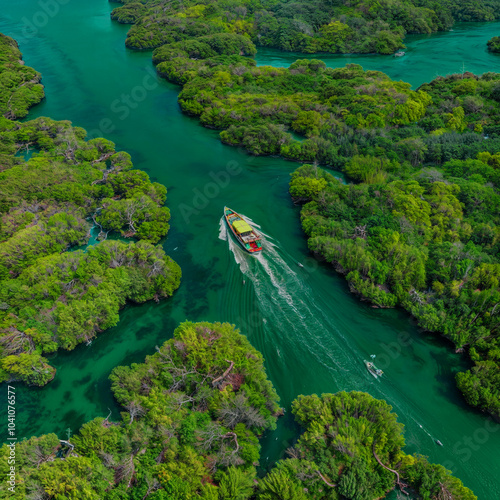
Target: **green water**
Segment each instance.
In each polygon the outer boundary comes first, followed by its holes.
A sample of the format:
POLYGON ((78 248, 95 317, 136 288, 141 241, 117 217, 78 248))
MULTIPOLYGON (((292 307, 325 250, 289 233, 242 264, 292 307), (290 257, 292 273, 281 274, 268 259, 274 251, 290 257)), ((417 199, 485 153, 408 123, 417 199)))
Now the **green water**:
MULTIPOLYGON (((299 209, 291 203, 287 190, 289 174, 297 165, 277 158, 253 158, 241 150, 221 145, 216 132, 202 128, 197 121, 181 114, 177 104, 177 87, 155 78, 149 54, 126 51, 123 44, 127 28, 109 21, 110 4, 104 0, 64 1, 54 16, 41 23, 33 37, 26 37, 24 15, 30 20, 40 9, 37 0, 18 0, 1 6, 0 31, 21 40, 25 61, 42 72, 48 98, 30 112, 30 118, 44 115, 70 121, 109 139, 132 154, 135 166, 168 187, 173 226, 164 248, 183 268, 183 283, 174 297, 166 302, 126 307, 118 326, 100 335, 90 346, 83 345, 69 353, 63 351, 50 359, 58 371, 55 380, 42 390, 18 386, 18 430, 20 437, 52 431, 63 437, 68 427, 75 430, 86 420, 107 415, 109 407, 116 418, 120 414, 110 394, 108 376, 113 366, 140 361, 159 344, 169 338, 176 325, 185 319, 235 322, 265 356, 267 369, 286 409, 298 394, 361 390, 388 401, 406 427, 407 447, 451 468, 483 500, 500 498, 500 428, 466 406, 454 385, 454 373, 468 364, 441 338, 420 332, 406 314, 396 310, 375 310, 349 294, 345 280, 307 256, 307 249, 299 222, 299 209), (265 232, 265 252, 258 258, 241 253, 219 225, 224 204, 250 217, 265 232), (362 362, 373 353, 386 375, 377 381, 368 373, 362 362), (439 448, 433 440, 438 439, 445 445, 439 448)), ((405 58, 374 56, 324 58, 332 67, 355 61, 370 69, 379 69, 417 85, 436 74, 458 72, 464 59, 466 70, 481 72, 497 68, 500 59, 484 51, 484 42, 500 30, 500 24, 467 25, 451 33, 411 38, 405 58)), ((297 432, 288 410, 275 432, 264 436, 262 454, 264 467, 281 457, 297 432)), ((287 64, 294 56, 273 51, 260 52, 259 64, 287 64)))
POLYGON ((499 35, 500 31, 499 23, 462 23, 454 27, 453 31, 427 35, 410 35, 405 40, 406 47, 404 56, 400 57, 369 55, 331 55, 327 54, 313 55, 306 55, 298 53, 284 53, 269 49, 261 49, 256 57, 259 65, 287 66, 297 59, 310 58, 320 58, 330 67, 341 67, 347 64, 353 63, 361 65, 366 70, 374 70, 381 71, 389 75, 393 80, 401 80, 411 83, 414 88, 439 76, 467 71, 477 74, 481 74, 489 71, 500 72, 500 55, 488 52, 486 48, 486 43, 491 37, 499 35))

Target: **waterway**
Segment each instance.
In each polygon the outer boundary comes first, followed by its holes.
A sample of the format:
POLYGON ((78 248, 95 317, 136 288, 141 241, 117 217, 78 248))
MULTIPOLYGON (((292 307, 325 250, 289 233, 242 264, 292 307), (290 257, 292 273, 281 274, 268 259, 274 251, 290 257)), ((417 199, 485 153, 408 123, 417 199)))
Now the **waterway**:
MULTIPOLYGON (((43 12, 37 0, 18 0, 1 5, 0 31, 18 39, 26 62, 42 72, 47 98, 30 112, 30 118, 41 116, 64 119, 115 142, 119 148, 131 152, 135 166, 146 171, 155 180, 167 186, 172 228, 163 247, 182 266, 183 278, 179 291, 168 301, 126 307, 117 326, 101 334, 90 346, 82 345, 71 352, 61 352, 50 358, 58 373, 51 384, 41 389, 18 386, 18 428, 20 437, 55 431, 62 438, 68 428, 75 432, 83 422, 111 411, 116 419, 120 412, 112 397, 108 377, 114 366, 138 362, 171 336, 176 325, 183 320, 228 321, 237 325, 265 356, 267 371, 287 411, 296 395, 360 389, 389 402, 406 428, 407 451, 420 453, 451 468, 482 500, 500 499, 500 431, 487 418, 466 406, 455 386, 454 373, 467 367, 467 360, 453 352, 452 346, 437 336, 421 332, 406 314, 397 310, 376 310, 351 295, 342 277, 309 257, 299 221, 299 208, 292 204, 287 189, 289 176, 297 164, 280 159, 251 157, 241 150, 220 144, 217 132, 205 129, 180 112, 177 102, 178 87, 156 78, 149 53, 126 51, 124 41, 128 27, 111 22, 109 12, 115 6, 104 0, 56 1, 50 15, 43 12), (246 215, 259 225, 265 235, 265 252, 257 258, 242 253, 219 225, 224 204, 246 215), (373 379, 362 362, 374 353, 385 373, 383 379, 373 379), (436 446, 436 438, 445 446, 436 446)), ((500 58, 485 51, 486 41, 500 31, 499 23, 460 25, 451 33, 408 37, 406 55, 400 59, 386 56, 320 56, 331 68, 355 61, 367 69, 377 69, 417 86, 437 75, 465 71, 479 72, 500 70, 500 58)), ((288 410, 276 429, 263 438, 262 464, 265 468, 284 455, 298 431, 288 410)), ((301 55, 261 50, 257 56, 258 64, 287 65, 301 55)))

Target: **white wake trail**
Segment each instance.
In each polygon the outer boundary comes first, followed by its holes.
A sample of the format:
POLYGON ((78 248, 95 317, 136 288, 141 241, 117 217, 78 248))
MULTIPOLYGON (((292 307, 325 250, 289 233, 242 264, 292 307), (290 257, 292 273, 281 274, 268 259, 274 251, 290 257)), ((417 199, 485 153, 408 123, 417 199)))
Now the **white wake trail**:
POLYGON ((226 241, 228 236, 227 232, 227 228, 224 217, 221 217, 219 224, 219 233, 218 238, 221 240, 226 241))
MULTIPOLYGON (((278 340, 281 333, 282 342, 299 342, 304 348, 313 353, 316 359, 330 370, 335 371, 338 378, 339 370, 345 373, 349 370, 345 368, 355 361, 342 335, 330 324, 326 315, 313 301, 314 293, 297 272, 291 268, 281 254, 278 244, 271 241, 272 238, 261 230, 258 231, 262 238, 263 252, 257 255, 251 255, 244 251, 227 230, 224 217, 221 222, 219 238, 228 241, 228 247, 241 271, 253 284, 261 313, 269 320, 264 322, 264 328, 273 330, 272 336, 278 340), (324 330, 332 333, 325 337, 324 330)), ((250 219, 245 217, 246 221, 253 226, 258 227, 250 219)))

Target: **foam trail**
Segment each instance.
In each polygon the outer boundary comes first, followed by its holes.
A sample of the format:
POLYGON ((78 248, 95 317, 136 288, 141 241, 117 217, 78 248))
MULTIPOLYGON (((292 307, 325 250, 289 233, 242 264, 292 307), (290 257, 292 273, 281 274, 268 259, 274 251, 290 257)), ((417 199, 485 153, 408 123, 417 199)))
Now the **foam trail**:
POLYGON ((227 228, 224 217, 221 217, 219 224, 219 233, 218 238, 221 240, 226 241, 227 239, 227 228))
POLYGON ((420 424, 415 418, 411 417, 418 426, 434 441, 436 441, 436 439, 420 424))
MULTIPOLYGON (((419 422, 424 422, 426 417, 415 408, 404 392, 388 377, 376 380, 367 374, 363 361, 370 354, 360 352, 353 344, 351 339, 336 327, 329 316, 328 309, 331 305, 322 301, 316 292, 312 290, 308 272, 297 265, 296 259, 280 246, 278 241, 259 229, 263 251, 256 255, 249 254, 240 246, 229 230, 223 232, 228 248, 245 279, 253 288, 255 295, 255 303, 262 318, 262 328, 257 335, 262 335, 261 342, 272 342, 274 356, 285 369, 289 368, 289 354, 292 350, 298 354, 297 363, 300 363, 300 358, 309 359, 326 369, 334 386, 335 390, 365 390, 369 387, 374 396, 391 401, 396 390, 400 402, 399 413, 403 420, 413 420, 418 427, 410 435, 417 445, 425 439, 418 428, 426 434, 434 443, 443 445, 419 422), (352 369, 358 366, 360 371, 352 369)), ((251 226, 258 228, 251 219, 243 217, 251 226)))
MULTIPOLYGON (((220 238, 228 240, 228 247, 241 271, 253 284, 259 307, 264 318, 263 324, 267 324, 266 318, 271 319, 270 324, 279 327, 280 332, 296 332, 296 335, 284 336, 279 340, 283 343, 289 343, 291 338, 299 339, 304 349, 312 353, 320 363, 337 373, 335 378, 339 379, 339 371, 345 373, 349 370, 345 368, 357 362, 348 346, 345 338, 330 323, 321 308, 315 305, 313 292, 298 273, 290 267, 280 253, 278 245, 270 241, 270 237, 261 231, 263 251, 260 255, 250 255, 242 249, 227 230, 223 233, 224 219, 221 223, 220 238), (325 329, 332 332, 325 339, 325 329)), ((249 224, 254 225, 250 219, 245 218, 249 224)))

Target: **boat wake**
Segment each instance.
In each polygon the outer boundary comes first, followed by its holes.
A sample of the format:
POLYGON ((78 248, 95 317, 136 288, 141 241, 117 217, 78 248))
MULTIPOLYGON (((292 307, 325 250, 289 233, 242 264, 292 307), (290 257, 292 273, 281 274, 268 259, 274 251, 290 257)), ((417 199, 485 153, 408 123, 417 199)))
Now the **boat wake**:
POLYGON ((420 429, 424 431, 434 442, 440 446, 444 446, 443 445, 440 440, 439 440, 430 434, 417 420, 412 417, 412 420, 418 425, 420 429))
POLYGON ((228 231, 223 217, 220 221, 219 239, 227 241, 229 250, 245 279, 251 281, 254 288, 265 337, 274 339, 279 358, 284 359, 291 348, 296 349, 298 342, 304 350, 312 353, 319 362, 335 375, 335 381, 352 385, 352 376, 347 380, 348 367, 357 362, 341 333, 329 321, 322 309, 314 303, 314 294, 305 279, 307 271, 296 266, 293 258, 282 251, 272 237, 263 232, 251 219, 244 217, 247 223, 258 229, 262 239, 263 252, 256 255, 251 255, 244 251, 228 231), (330 335, 325 335, 325 330, 331 330, 330 335), (294 270, 286 261, 293 263, 294 270))
MULTIPOLYGON (((233 288, 231 302, 236 322, 249 337, 253 344, 264 352, 273 353, 275 357, 268 367, 270 371, 279 371, 275 379, 283 379, 283 372, 287 370, 303 371, 314 370, 319 378, 324 380, 322 389, 326 392, 336 392, 340 390, 361 390, 394 404, 394 393, 398 393, 398 400, 405 402, 397 407, 398 415, 412 421, 437 444, 443 446, 441 442, 433 437, 416 419, 426 419, 390 377, 386 377, 383 384, 367 371, 362 359, 367 357, 366 353, 359 350, 350 337, 346 338, 329 317, 329 309, 335 305, 322 301, 310 283, 308 270, 297 265, 297 261, 274 239, 259 229, 262 239, 263 253, 251 255, 244 251, 227 228, 224 218, 220 219, 219 238, 225 242, 236 266, 229 266, 230 277, 235 284, 245 282, 244 296, 235 297, 237 290, 233 288), (248 328, 243 319, 250 316, 259 319, 248 328), (251 292, 252 287, 255 293, 255 298, 251 292), (311 364, 311 358, 316 362, 311 364), (352 369, 359 366, 359 370, 352 369)), ((410 438, 420 443, 416 427, 410 438)), ((257 227, 250 219, 244 218, 250 225, 257 227)))

